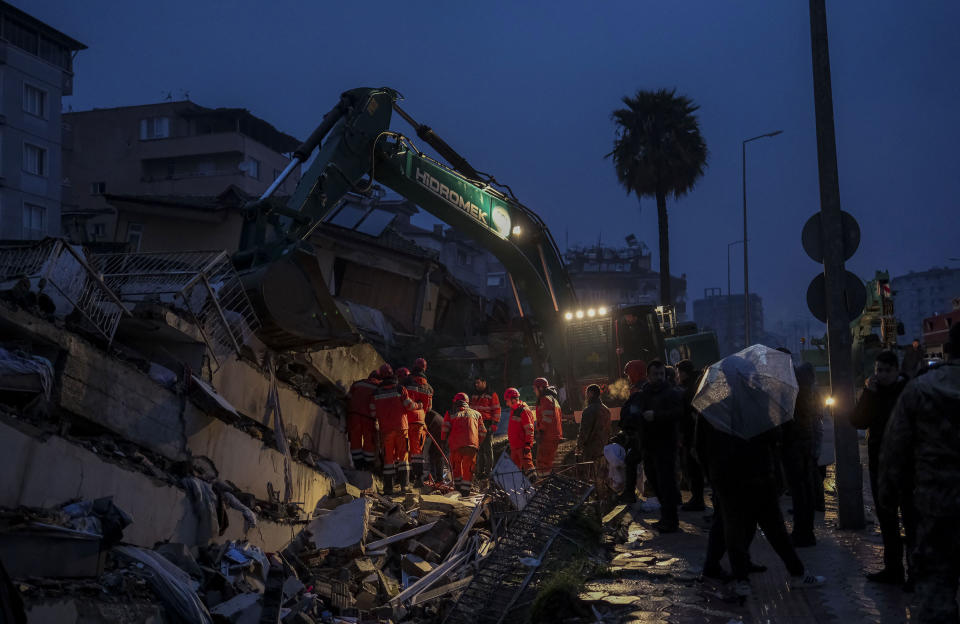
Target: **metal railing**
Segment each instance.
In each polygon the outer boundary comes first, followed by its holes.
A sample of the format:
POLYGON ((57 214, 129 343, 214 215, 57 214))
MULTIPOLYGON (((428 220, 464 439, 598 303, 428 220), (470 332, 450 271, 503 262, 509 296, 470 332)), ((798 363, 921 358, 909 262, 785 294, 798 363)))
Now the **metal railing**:
POLYGON ((261 326, 228 253, 224 251, 186 251, 180 252, 119 253, 92 255, 91 263, 101 275, 104 281, 120 300, 128 303, 151 302, 169 306, 189 313, 202 335, 211 354, 218 364, 231 353, 238 353, 241 347, 261 326))
MULTIPOLYGON (((42 294, 49 285, 100 334, 110 343, 113 339, 121 317, 129 313, 123 303, 105 283, 80 250, 59 239, 48 239, 34 244, 26 244, 0 248, 0 281, 28 279, 31 288, 42 294)), ((50 298, 59 307, 55 297, 50 298)))

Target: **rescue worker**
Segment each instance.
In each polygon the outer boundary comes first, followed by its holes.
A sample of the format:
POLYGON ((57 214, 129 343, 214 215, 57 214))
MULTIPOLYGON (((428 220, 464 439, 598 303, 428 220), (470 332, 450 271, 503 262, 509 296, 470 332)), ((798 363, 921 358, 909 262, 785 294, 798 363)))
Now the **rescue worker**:
POLYGON ((419 358, 415 361, 413 370, 405 379, 403 384, 411 400, 421 407, 407 412, 409 446, 412 475, 414 484, 419 487, 423 485, 425 459, 424 454, 424 446, 426 439, 426 413, 432 409, 433 391, 424 374, 428 365, 424 358, 419 358))
POLYGON ((354 382, 351 386, 348 395, 348 434, 351 456, 355 468, 359 470, 367 470, 372 469, 376 455, 376 420, 370 416, 370 404, 373 394, 380 385, 379 371, 370 371, 368 378, 354 382))
POLYGON ((960 323, 954 323, 950 328, 944 351, 948 358, 945 363, 934 366, 908 383, 898 401, 884 434, 880 456, 880 505, 887 509, 895 509, 904 499, 904 494, 912 491, 914 508, 918 516, 916 543, 911 564, 916 586, 918 612, 910 614, 920 623, 960 623, 957 596, 960 573, 960 323))
POLYGON ((508 439, 511 451, 511 458, 513 462, 528 478, 534 476, 534 468, 532 456, 532 450, 534 439, 535 416, 526 403, 520 400, 519 391, 515 388, 508 388, 504 393, 504 398, 510 411, 508 427, 508 439))
POLYGON ((442 439, 447 440, 455 488, 465 497, 470 495, 472 487, 472 479, 478 450, 487 434, 481 413, 470 408, 468 395, 462 392, 455 395, 452 412, 448 411, 444 417, 442 439))
POLYGON ((534 389, 537 396, 536 413, 536 430, 539 435, 537 455, 537 470, 539 475, 546 475, 552 472, 557 448, 562 438, 562 424, 561 420, 562 412, 559 404, 557 389, 551 386, 546 378, 541 377, 534 380, 534 389))
MULTIPOLYGON (((783 469, 793 502, 793 528, 790 541, 796 547, 810 547, 816 544, 814 529, 816 498, 817 458, 815 453, 816 441, 816 431, 822 411, 813 366, 805 362, 794 368, 799 389, 796 400, 793 418, 782 425, 782 435, 781 444, 783 469)), ((788 349, 780 347, 778 351, 791 355, 788 349)))
MULTIPOLYGON (((851 423, 859 429, 868 429, 867 440, 870 484, 875 505, 875 514, 880 528, 884 546, 883 555, 884 569, 866 575, 867 579, 874 582, 902 585, 913 580, 908 576, 905 580, 904 553, 904 543, 901 537, 900 520, 897 507, 888 510, 880 502, 879 480, 880 466, 880 454, 885 430, 899 398, 908 382, 908 378, 899 372, 899 362, 895 352, 886 349, 878 354, 875 361, 874 375, 866 380, 864 389, 851 416, 851 423)), ((907 548, 913 549, 915 533, 915 516, 909 495, 900 501, 899 511, 903 518, 907 548)), ((910 573, 910 554, 908 549, 906 572, 910 573)))
POLYGON ((477 375, 474 381, 474 391, 470 398, 470 407, 482 414, 484 425, 488 433, 481 444, 478 455, 478 476, 482 478, 488 477, 493 468, 493 449, 492 444, 493 434, 497 431, 501 414, 501 407, 499 398, 496 392, 488 390, 487 381, 483 375, 477 375))
POLYGON ((383 479, 384 493, 388 495, 394 493, 394 480, 398 475, 402 493, 410 492, 409 480, 407 412, 417 408, 417 404, 410 399, 405 389, 398 381, 390 365, 386 364, 380 368, 381 386, 374 392, 370 406, 370 413, 377 421, 380 430, 382 451, 384 456, 383 479))
POLYGON ((643 360, 631 360, 625 365, 624 372, 629 381, 631 394, 622 407, 620 413, 619 426, 624 436, 624 447, 626 451, 625 464, 625 482, 624 489, 619 499, 621 503, 632 504, 637 502, 636 490, 638 469, 641 461, 641 452, 642 414, 640 398, 640 392, 646 382, 647 374, 647 366, 643 360))
POLYGON ((640 392, 640 408, 643 423, 641 436, 644 471, 660 503, 660 521, 653 524, 661 533, 675 532, 679 529, 678 510, 680 495, 676 473, 676 462, 679 439, 679 426, 683 411, 681 392, 667 382, 665 365, 659 360, 653 360, 647 367, 647 383, 640 392))
POLYGON ((581 420, 577 438, 576 454, 583 462, 592 462, 589 472, 598 489, 598 495, 602 501, 609 493, 605 486, 606 464, 604 457, 604 448, 610 437, 610 427, 611 415, 609 410, 601 399, 601 388, 596 384, 592 384, 586 388, 587 404, 581 415, 581 420))

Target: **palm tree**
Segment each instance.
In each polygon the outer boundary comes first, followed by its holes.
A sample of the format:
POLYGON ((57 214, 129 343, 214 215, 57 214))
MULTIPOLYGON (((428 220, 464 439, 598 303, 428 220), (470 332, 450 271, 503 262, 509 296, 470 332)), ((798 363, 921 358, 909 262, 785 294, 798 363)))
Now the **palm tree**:
POLYGON ((633 97, 625 96, 621 99, 625 107, 614 111, 611 116, 616 125, 616 136, 613 150, 607 157, 612 156, 618 180, 628 193, 634 193, 638 199, 645 195, 656 197, 658 216, 660 269, 660 297, 662 305, 672 305, 669 259, 668 221, 666 201, 668 193, 678 198, 689 192, 704 172, 708 154, 695 112, 700 108, 685 96, 677 96, 675 90, 660 89, 656 91, 638 91, 633 97))

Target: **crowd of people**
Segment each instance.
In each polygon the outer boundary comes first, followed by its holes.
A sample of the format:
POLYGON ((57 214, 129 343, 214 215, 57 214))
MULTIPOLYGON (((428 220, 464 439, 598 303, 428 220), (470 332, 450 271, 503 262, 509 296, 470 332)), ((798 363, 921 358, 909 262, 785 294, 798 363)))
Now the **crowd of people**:
MULTIPOLYGON (((589 467, 601 498, 632 505, 645 493, 656 497, 661 515, 654 527, 664 534, 679 531, 679 512, 706 512, 705 485, 710 484, 713 511, 702 576, 731 582, 736 595, 750 595, 749 575, 767 569, 751 560, 750 546, 759 527, 791 576, 793 588, 820 586, 825 579, 807 571, 796 549, 816 546, 815 512, 824 510, 822 467, 818 466, 824 410, 811 365, 802 363, 794 368, 798 390, 792 419, 748 440, 715 428, 692 406, 702 374, 688 359, 669 367, 661 360, 633 360, 623 370, 630 383, 630 395, 622 407, 616 433, 599 385, 588 385, 576 445, 577 461, 589 467), (779 499, 786 489, 792 498, 792 532, 788 534, 779 499), (692 493, 686 503, 681 500, 681 480, 692 493), (727 572, 720 563, 726 553, 731 571, 727 572)), ((866 574, 870 582, 895 585, 917 592, 920 622, 960 622, 956 598, 960 576, 960 325, 954 325, 944 348, 948 361, 927 369, 916 357, 914 344, 902 361, 894 351, 880 352, 849 419, 855 427, 866 430, 870 485, 883 544, 883 568, 866 574)), ((410 371, 385 365, 351 387, 349 429, 352 458, 357 467, 372 467, 378 452, 382 457, 384 490, 392 494, 396 478, 402 491, 409 491, 411 467, 415 484, 440 476, 448 465, 455 484, 463 495, 470 494, 475 472, 486 478, 493 468, 492 434, 501 427, 501 400, 478 375, 472 393, 459 392, 442 418, 433 409, 433 391, 425 377, 426 361, 419 358, 410 371), (432 441, 431 453, 424 453, 426 437, 432 441)), ((504 391, 510 456, 515 466, 530 476, 550 474, 562 436, 559 393, 544 377, 534 380, 536 403, 531 409, 515 387, 504 391)))
MULTIPOLYGON (((485 377, 477 375, 472 393, 458 392, 442 418, 433 407, 434 392, 426 377, 427 361, 419 357, 411 369, 385 364, 351 386, 348 397, 348 436, 352 461, 358 469, 373 469, 379 465, 385 494, 393 494, 397 485, 402 493, 442 480, 446 466, 457 490, 466 497, 471 494, 475 477, 486 479, 494 468, 492 437, 500 428, 502 409, 497 393, 489 389, 485 377)), ((562 438, 562 413, 557 389, 544 377, 534 379, 533 387, 537 400, 533 409, 523 401, 517 388, 507 388, 504 392, 508 420, 507 433, 512 462, 527 476, 550 474, 553 470, 558 446, 562 438), (535 442, 537 449, 535 466, 533 450, 535 442)))

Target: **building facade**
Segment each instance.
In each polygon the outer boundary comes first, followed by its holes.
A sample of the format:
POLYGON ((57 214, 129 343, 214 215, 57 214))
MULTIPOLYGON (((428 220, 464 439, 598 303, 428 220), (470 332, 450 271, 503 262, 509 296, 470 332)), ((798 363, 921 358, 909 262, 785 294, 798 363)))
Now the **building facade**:
POLYGON ((61 99, 73 91, 73 54, 87 47, 76 40, 4 2, 0 3, 0 130, 0 239, 36 239, 59 235, 64 179, 62 161, 61 99))
MULTIPOLYGON (((745 331, 744 295, 722 295, 720 289, 708 289, 703 299, 698 299, 693 302, 694 319, 699 329, 716 332, 721 358, 744 349, 745 331)), ((750 323, 751 343, 764 343, 767 339, 764 327, 762 297, 751 292, 749 299, 750 303, 750 323)))
MULTIPOLYGON (((214 230, 213 239, 207 246, 234 250, 239 243, 241 219, 238 209, 242 202, 218 201, 226 193, 240 197, 253 197, 262 193, 288 164, 288 155, 300 142, 242 108, 205 108, 188 100, 68 113, 64 114, 64 168, 71 185, 65 199, 66 229, 78 232, 86 241, 128 242, 134 250, 182 249, 186 242, 180 221, 185 221, 197 231, 214 230)), ((277 191, 278 196, 292 193, 299 179, 298 168, 277 191)))
POLYGON ((898 277, 894 277, 891 284, 896 304, 896 316, 904 324, 905 334, 898 339, 901 344, 908 344, 915 339, 920 339, 924 331, 923 324, 924 318, 952 311, 952 299, 960 296, 960 270, 943 267, 920 272, 912 272, 898 277))

